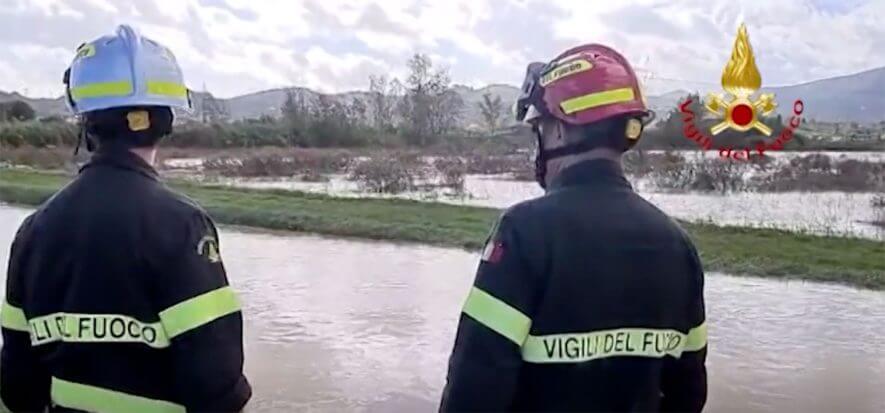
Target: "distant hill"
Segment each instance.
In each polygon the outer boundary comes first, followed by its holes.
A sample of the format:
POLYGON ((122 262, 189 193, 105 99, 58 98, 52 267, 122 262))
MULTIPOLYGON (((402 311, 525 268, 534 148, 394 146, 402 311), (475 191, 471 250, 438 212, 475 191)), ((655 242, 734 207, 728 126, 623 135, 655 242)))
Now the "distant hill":
POLYGON ((792 103, 797 99, 801 99, 805 105, 804 118, 822 121, 851 121, 863 123, 871 123, 885 120, 885 67, 854 74, 825 79, 797 85, 767 89, 776 94, 776 99, 779 104, 778 112, 785 116, 790 116, 792 109, 792 103))
POLYGON ((39 98, 27 98, 15 92, 11 93, 0 91, 0 103, 22 100, 29 104, 35 111, 38 117, 57 115, 64 115, 68 114, 67 106, 62 98, 53 99, 39 98))
MULTIPOLYGON (((797 85, 762 89, 776 94, 779 113, 789 117, 794 99, 801 98, 805 104, 804 117, 829 122, 847 122, 872 123, 885 120, 885 67, 854 74, 820 80, 797 85)), ((226 106, 232 119, 256 118, 265 115, 278 116, 288 90, 292 90, 304 97, 306 102, 315 102, 321 94, 305 88, 267 90, 217 101, 226 106)), ((453 87, 465 103, 462 119, 463 126, 482 123, 482 118, 478 105, 485 93, 500 96, 508 111, 519 94, 519 88, 513 86, 496 84, 478 88, 457 85, 453 87)), ((63 99, 30 99, 15 93, 0 92, 0 102, 22 99, 34 107, 39 116, 62 115, 68 113, 63 99)), ((663 115, 677 105, 680 98, 688 93, 683 91, 675 91, 660 95, 646 97, 650 107, 663 115)), ((365 98, 369 96, 368 92, 357 91, 330 95, 348 104, 355 98, 365 98)), ((198 93, 193 97, 198 107, 206 95, 198 93)), ((699 91, 703 96, 710 91, 699 91)), ((505 120, 510 121, 509 116, 505 116, 505 120)))

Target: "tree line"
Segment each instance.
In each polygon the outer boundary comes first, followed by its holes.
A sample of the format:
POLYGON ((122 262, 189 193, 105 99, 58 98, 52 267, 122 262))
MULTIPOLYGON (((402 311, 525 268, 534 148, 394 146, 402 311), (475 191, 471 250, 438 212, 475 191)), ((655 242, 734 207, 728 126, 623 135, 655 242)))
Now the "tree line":
MULTIPOLYGON (((416 53, 406 63, 408 74, 402 79, 385 75, 370 75, 368 91, 335 96, 314 93, 302 88, 292 88, 285 91, 285 97, 276 116, 266 115, 253 119, 230 121, 230 112, 223 103, 206 93, 197 104, 197 119, 208 126, 190 125, 176 129, 175 144, 186 146, 259 146, 264 145, 306 147, 408 146, 427 147, 450 141, 465 134, 463 122, 467 105, 453 87, 448 70, 435 66, 431 58, 424 54, 416 53)), ((487 94, 476 105, 483 118, 483 129, 492 134, 500 129, 506 108, 500 97, 487 94)))
POLYGON ((354 146, 379 140, 394 141, 398 140, 409 146, 425 147, 437 143, 440 139, 458 132, 464 105, 463 100, 451 86, 451 80, 447 70, 435 68, 431 59, 425 54, 416 54, 406 62, 410 74, 404 79, 390 78, 385 75, 370 75, 369 80, 369 92, 351 96, 349 103, 342 98, 325 95, 309 96, 302 90, 289 90, 281 109, 281 119, 287 130, 292 143, 308 146, 354 146))
MULTIPOLYGON (((386 75, 370 75, 368 92, 334 96, 310 93, 304 89, 289 89, 277 115, 233 121, 226 103, 208 93, 202 93, 195 101, 195 113, 183 116, 171 139, 172 145, 213 147, 264 146, 327 147, 398 146, 429 147, 465 134, 463 124, 466 103, 453 87, 448 69, 436 66, 429 56, 417 52, 406 63, 409 73, 402 79, 386 75)), ((71 126, 58 125, 48 127, 44 121, 29 125, 13 124, 34 120, 36 113, 26 102, 0 103, 0 143, 12 146, 26 144, 66 144, 71 126), (64 138, 40 136, 44 132, 57 134, 62 126, 65 131, 64 138)), ((504 114, 504 104, 499 96, 486 95, 478 105, 486 131, 493 132, 500 128, 504 114)))

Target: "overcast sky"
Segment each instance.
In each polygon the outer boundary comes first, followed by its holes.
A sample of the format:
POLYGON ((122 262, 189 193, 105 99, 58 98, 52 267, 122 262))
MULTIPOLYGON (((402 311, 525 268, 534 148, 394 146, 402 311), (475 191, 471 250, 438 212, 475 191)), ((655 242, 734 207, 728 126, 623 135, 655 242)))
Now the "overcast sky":
POLYGON ((784 85, 861 71, 885 65, 885 0, 635 0, 209 0, 0 0, 0 90, 16 90, 36 97, 61 95, 61 75, 79 44, 110 32, 120 23, 134 24, 143 34, 169 46, 182 64, 189 87, 225 97, 276 87, 298 85, 329 93, 366 88, 368 74, 404 75, 404 61, 416 50, 429 54, 438 63, 449 68, 455 82, 473 86, 495 83, 520 84, 527 61, 548 60, 570 46, 591 42, 605 43, 621 51, 649 79, 647 87, 652 94, 680 88, 715 88, 730 52, 739 22, 746 22, 764 85, 784 85))

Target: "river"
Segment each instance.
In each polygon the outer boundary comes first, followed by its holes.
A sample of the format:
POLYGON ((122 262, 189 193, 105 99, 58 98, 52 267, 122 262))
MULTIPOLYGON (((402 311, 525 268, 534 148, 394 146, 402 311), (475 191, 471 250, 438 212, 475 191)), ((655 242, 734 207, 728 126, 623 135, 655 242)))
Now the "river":
MULTIPOLYGON (((458 250, 253 231, 240 228, 221 228, 221 250, 232 284, 241 293, 246 321, 247 372, 256 392, 249 411, 342 411, 407 412, 430 411, 437 407, 461 304, 471 284, 478 254, 458 250)), ((775 281, 708 274, 706 294, 710 339, 708 412, 885 412, 885 294, 826 284, 775 281)), ((0 261, 5 263, 12 237, 29 210, 0 205, 0 261)))

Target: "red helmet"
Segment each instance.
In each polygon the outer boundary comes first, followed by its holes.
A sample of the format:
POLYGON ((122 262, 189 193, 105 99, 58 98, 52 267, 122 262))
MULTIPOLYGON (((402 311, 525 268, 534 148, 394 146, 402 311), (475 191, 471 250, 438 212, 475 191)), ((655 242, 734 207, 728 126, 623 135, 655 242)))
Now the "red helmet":
POLYGON ((517 121, 530 121, 542 116, 552 116, 563 122, 575 125, 589 124, 620 115, 632 115, 643 117, 650 114, 641 92, 638 80, 631 66, 623 56, 609 47, 597 44, 588 44, 567 50, 547 65, 535 63, 529 65, 523 88, 523 93, 517 103, 517 121))

